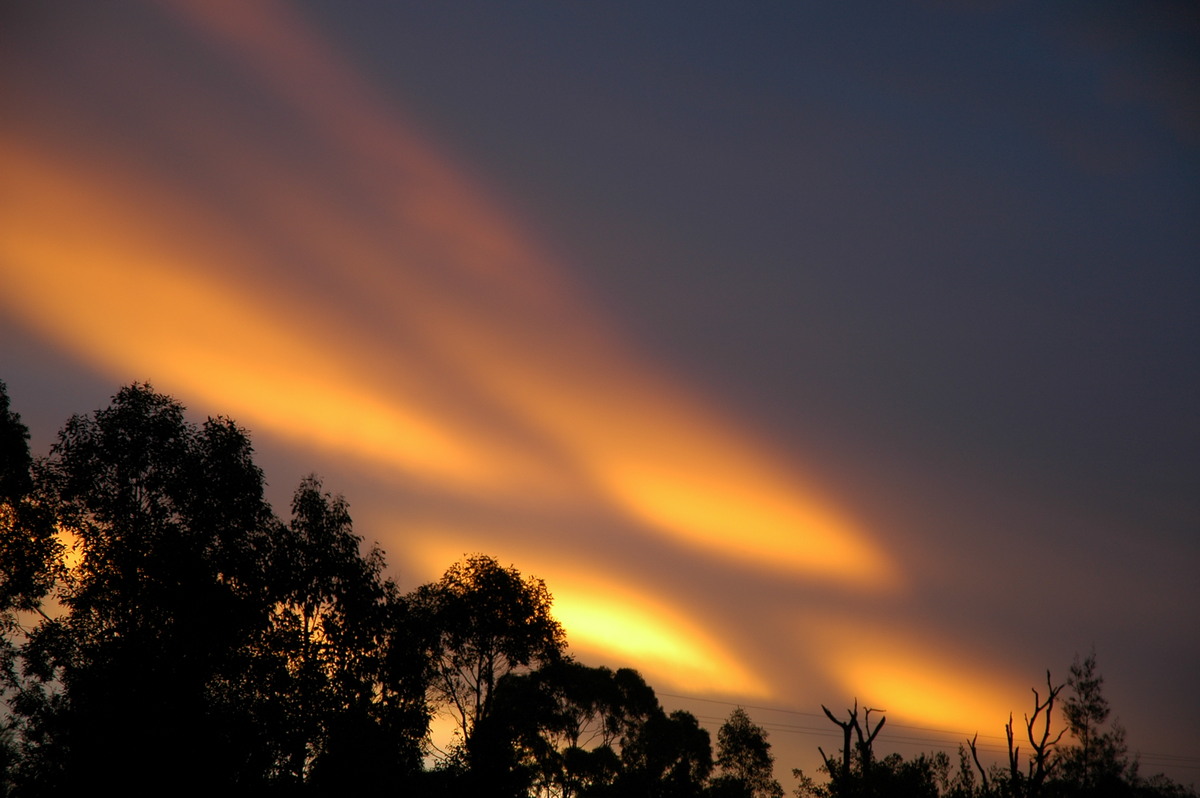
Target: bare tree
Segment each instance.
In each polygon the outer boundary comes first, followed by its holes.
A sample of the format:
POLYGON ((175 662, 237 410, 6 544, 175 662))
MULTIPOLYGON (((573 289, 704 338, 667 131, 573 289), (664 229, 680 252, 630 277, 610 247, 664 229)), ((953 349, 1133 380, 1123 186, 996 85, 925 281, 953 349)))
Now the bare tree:
MULTIPOLYGON (((822 705, 822 709, 828 718, 842 729, 844 737, 843 754, 840 771, 838 778, 841 784, 845 784, 849 780, 850 771, 852 731, 858 728, 857 713, 858 715, 857 700, 855 698, 854 707, 849 712, 849 721, 845 722, 838 720, 828 708, 822 705)), ((821 747, 817 747, 832 779, 834 776, 834 769, 830 760, 821 747)))
MULTIPOLYGON (((1043 701, 1037 689, 1032 689, 1034 697, 1034 714, 1024 716, 1025 733, 1031 747, 1026 768, 1023 772, 1020 763, 1020 744, 1015 741, 1014 721, 1011 713, 1005 728, 1007 742, 1009 794, 1033 797, 1041 794, 1043 784, 1058 764, 1053 750, 1063 736, 1065 728, 1051 739, 1051 720, 1055 701, 1064 684, 1054 685, 1047 670, 1047 696, 1043 701), (1040 732, 1035 730, 1040 724, 1040 732)), ((988 776, 979 759, 976 745, 978 733, 967 742, 974 762, 981 775, 983 794, 988 794, 988 776)))
POLYGON ((881 717, 872 729, 870 718, 870 713, 886 711, 875 708, 865 708, 862 724, 859 720, 857 700, 856 698, 853 707, 848 710, 849 721, 839 721, 827 707, 821 706, 828 718, 842 729, 844 742, 840 773, 835 777, 833 763, 822 749, 818 747, 827 769, 843 791, 848 788, 851 772, 851 758, 857 751, 862 775, 865 779, 869 778, 873 754, 873 743, 886 721, 886 717, 881 717), (852 744, 852 736, 858 739, 852 744))
POLYGON ((1047 670, 1047 698, 1042 702, 1037 690, 1033 689, 1035 709, 1033 715, 1025 717, 1026 730, 1032 753, 1029 762, 1029 796, 1040 793, 1042 785, 1057 763, 1056 758, 1052 756, 1052 750, 1062 738, 1065 729, 1061 730, 1051 739, 1051 721, 1054 703, 1059 692, 1063 689, 1064 685, 1053 685, 1049 670, 1047 670), (1040 735, 1035 739, 1034 727, 1038 724, 1039 715, 1042 720, 1040 735))
POLYGON ((873 759, 873 742, 886 722, 886 717, 881 716, 878 722, 872 730, 870 718, 870 712, 883 712, 887 710, 873 708, 865 708, 864 715, 865 735, 863 728, 856 723, 855 728, 858 739, 857 748, 859 755, 864 778, 869 778, 871 766, 873 759))
POLYGON ((982 792, 985 796, 989 790, 987 772, 983 767, 980 762, 976 745, 978 736, 978 732, 966 743, 969 747, 973 761, 981 776, 982 792))

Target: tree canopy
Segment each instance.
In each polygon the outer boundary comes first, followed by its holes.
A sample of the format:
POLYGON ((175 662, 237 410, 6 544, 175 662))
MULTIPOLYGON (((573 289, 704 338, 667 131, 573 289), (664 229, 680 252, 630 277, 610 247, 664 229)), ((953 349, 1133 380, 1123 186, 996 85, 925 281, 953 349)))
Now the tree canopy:
MULTIPOLYGON (((640 674, 630 668, 591 667, 572 659, 546 583, 484 554, 472 554, 449 566, 441 578, 404 594, 389 576, 384 552, 355 532, 348 502, 313 475, 300 480, 285 521, 264 500, 264 481, 247 432, 227 417, 191 423, 181 404, 141 383, 122 388, 107 407, 69 419, 46 457, 31 456, 28 432, 0 386, 0 796, 49 796, 91 791, 149 794, 180 791, 237 795, 461 795, 575 798, 781 798, 767 731, 739 707, 717 728, 715 755, 711 734, 691 712, 666 710, 640 674), (458 737, 448 748, 433 749, 429 719, 440 713, 454 719, 458 737)), ((824 784, 797 770, 797 797, 919 796, 965 798, 1197 795, 1162 777, 1142 778, 1109 711, 1094 653, 1072 665, 1067 682, 1037 690, 1023 727, 1008 723, 1009 762, 983 767, 972 739, 960 746, 958 770, 942 752, 909 759, 875 752, 884 717, 856 704, 843 716, 824 710, 842 732, 843 750, 825 757, 824 784)))

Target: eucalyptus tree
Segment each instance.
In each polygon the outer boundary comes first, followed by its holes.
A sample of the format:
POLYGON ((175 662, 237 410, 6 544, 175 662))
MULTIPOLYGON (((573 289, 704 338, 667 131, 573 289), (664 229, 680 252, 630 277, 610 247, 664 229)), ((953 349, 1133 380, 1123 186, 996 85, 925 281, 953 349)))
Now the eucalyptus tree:
POLYGON ((505 674, 524 672, 564 657, 565 633, 551 613, 552 598, 542 579, 523 577, 515 567, 502 567, 493 557, 474 555, 452 565, 438 581, 420 587, 410 597, 409 606, 424 621, 430 661, 430 695, 436 705, 454 719, 461 742, 460 753, 469 756, 476 729, 487 720, 493 709, 496 685, 505 674))
POLYGON ((641 798, 696 798, 704 793, 713 765, 710 735, 692 714, 681 709, 666 714, 661 709, 647 718, 624 743, 621 753, 621 769, 610 789, 596 792, 596 796, 625 796, 641 798))
POLYGON ((774 759, 766 730, 753 722, 743 708, 737 706, 718 730, 718 752, 716 763, 720 773, 714 780, 710 792, 715 796, 734 798, 782 798, 784 794, 782 787, 773 775, 774 759))
POLYGON ((62 576, 62 545, 56 534, 52 498, 36 488, 34 477, 34 462, 28 447, 29 433, 19 415, 11 410, 6 385, 0 380, 0 646, 0 688, 11 689, 15 686, 16 650, 31 617, 45 617, 43 606, 62 576))
POLYGON ((343 498, 326 493, 316 477, 305 478, 295 493, 290 523, 278 520, 263 497, 264 480, 246 432, 226 418, 211 418, 199 426, 187 421, 181 404, 141 383, 120 390, 108 407, 70 419, 32 480, 20 420, 0 406, 0 446, 6 455, 0 473, 0 621, 5 632, 3 665, 21 749, 15 777, 24 794, 60 794, 86 787, 113 787, 136 793, 170 791, 185 781, 191 791, 254 793, 332 785, 368 789, 394 784, 419 767, 420 742, 427 728, 425 654, 412 636, 408 607, 384 573, 383 553, 376 547, 363 551, 343 498), (58 608, 43 615, 19 642, 8 632, 18 611, 36 610, 51 588, 58 608), (65 567, 55 534, 72 541, 71 567, 65 567))
POLYGON ((504 772, 508 782, 518 788, 516 794, 561 798, 604 794, 620 776, 626 763, 622 758, 626 746, 641 735, 641 730, 651 718, 664 714, 651 688, 635 670, 587 666, 569 659, 559 659, 528 672, 508 674, 498 682, 492 712, 476 731, 474 767, 480 766, 478 752, 489 751, 489 768, 504 772))
POLYGON ((382 785, 418 768, 419 746, 427 727, 424 696, 424 668, 409 658, 402 669, 390 647, 406 643, 395 635, 403 611, 395 584, 384 576, 384 553, 375 545, 363 552, 361 537, 354 533, 347 501, 325 491, 318 477, 308 476, 297 489, 292 500, 292 519, 277 541, 271 569, 274 602, 267 627, 254 649, 256 666, 242 683, 243 690, 254 693, 256 703, 273 714, 274 771, 281 780, 295 784, 311 782, 346 786, 382 785))
POLYGON ((118 392, 109 407, 68 420, 40 473, 41 491, 54 499, 55 523, 63 537, 73 541, 73 564, 62 580, 59 614, 42 618, 21 651, 27 682, 18 711, 23 717, 29 779, 47 792, 108 783, 130 789, 152 789, 185 778, 194 784, 215 787, 237 782, 244 759, 235 726, 210 712, 212 687, 239 670, 243 641, 266 622, 269 600, 263 555, 269 548, 275 523, 263 496, 263 480, 246 433, 227 418, 208 419, 200 428, 185 419, 182 405, 137 383, 118 392))

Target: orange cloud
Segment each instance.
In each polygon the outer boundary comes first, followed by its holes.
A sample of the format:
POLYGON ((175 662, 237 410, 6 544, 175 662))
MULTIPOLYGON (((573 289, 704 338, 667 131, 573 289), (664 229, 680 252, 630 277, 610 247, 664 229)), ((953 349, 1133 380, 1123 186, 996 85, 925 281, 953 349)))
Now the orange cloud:
MULTIPOLYGON (((677 543, 747 565, 870 589, 895 589, 900 578, 887 557, 854 522, 806 487, 797 470, 691 393, 624 349, 568 287, 558 268, 459 173, 417 138, 329 47, 282 4, 173 0, 180 19, 221 59, 244 63, 249 78, 271 91, 267 106, 289 109, 286 134, 309 140, 322 155, 319 164, 281 152, 263 121, 246 122, 238 105, 207 96, 205 110, 162 130, 177 148, 208 168, 203 187, 166 173, 120 140, 96 131, 86 147, 62 135, 40 136, 51 125, 35 114, 0 129, 0 270, 3 307, 23 322, 121 380, 147 377, 184 400, 223 410, 253 428, 392 470, 457 497, 512 504, 547 504, 618 517, 677 543)), ((137 88, 151 108, 171 89, 149 83, 137 88)), ((137 73, 166 73, 149 53, 129 52, 125 60, 149 59, 137 73)))
POLYGON ((330 348, 323 330, 309 330, 294 318, 295 308, 251 292, 205 265, 232 260, 251 269, 259 256, 252 247, 230 235, 204 237, 203 211, 153 181, 142 181, 132 168, 116 174, 60 156, 42 153, 25 141, 0 140, 0 167, 7 177, 0 198, 5 225, 0 247, 9 309, 45 334, 121 376, 149 374, 243 420, 287 437, 452 482, 473 490, 487 489, 503 479, 518 489, 535 487, 519 469, 518 456, 489 445, 487 433, 413 400, 390 398, 363 379, 366 365, 354 351, 330 348))
POLYGON ((917 630, 886 626, 856 618, 812 624, 802 632, 805 645, 823 652, 819 660, 829 678, 849 696, 857 697, 860 705, 880 708, 891 721, 947 730, 957 730, 967 737, 977 731, 989 736, 1002 729, 1011 711, 1019 718, 1031 695, 1028 686, 992 663, 982 662, 947 641, 930 637, 917 630))

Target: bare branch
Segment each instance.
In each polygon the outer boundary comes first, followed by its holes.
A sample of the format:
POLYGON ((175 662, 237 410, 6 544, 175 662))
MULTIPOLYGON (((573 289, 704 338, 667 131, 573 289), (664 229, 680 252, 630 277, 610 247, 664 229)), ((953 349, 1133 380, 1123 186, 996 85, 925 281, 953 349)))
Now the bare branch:
POLYGON ((1011 781, 1014 786, 1020 782, 1020 773, 1018 764, 1019 760, 1019 745, 1014 747, 1014 739, 1012 715, 1010 712, 1009 722, 1005 725, 1011 781))
POLYGON ((982 782, 982 790, 984 794, 988 794, 988 779, 986 771, 981 764, 979 759, 976 745, 978 736, 977 731, 973 738, 967 741, 971 752, 973 761, 981 776, 982 782))
MULTIPOLYGON (((850 721, 846 722, 839 721, 828 708, 822 705, 823 710, 828 718, 843 730, 844 743, 843 748, 843 758, 840 779, 844 785, 848 779, 850 771, 851 751, 851 730, 857 731, 861 739, 861 730, 858 724, 857 715, 857 699, 855 699, 854 706, 849 712, 850 721)), ((828 760, 826 763, 828 768, 828 760)))
POLYGON ((1037 795, 1043 783, 1053 770, 1057 760, 1051 756, 1052 750, 1061 738, 1066 729, 1061 730, 1053 740, 1050 739, 1050 728, 1054 702, 1063 685, 1054 686, 1047 670, 1047 682, 1048 694, 1046 700, 1042 701, 1037 690, 1033 690, 1035 701, 1035 708, 1032 716, 1026 716, 1027 733, 1032 751, 1028 767, 1029 771, 1029 795, 1037 795), (1035 738, 1034 729, 1040 715, 1043 721, 1040 738, 1035 738))
POLYGON ((864 715, 864 721, 867 731, 865 737, 863 729, 857 722, 857 717, 854 718, 854 727, 857 735, 860 760, 865 775, 870 771, 873 760, 872 743, 886 721, 886 717, 881 718, 877 725, 872 730, 870 720, 870 712, 875 711, 884 711, 866 707, 864 715))

